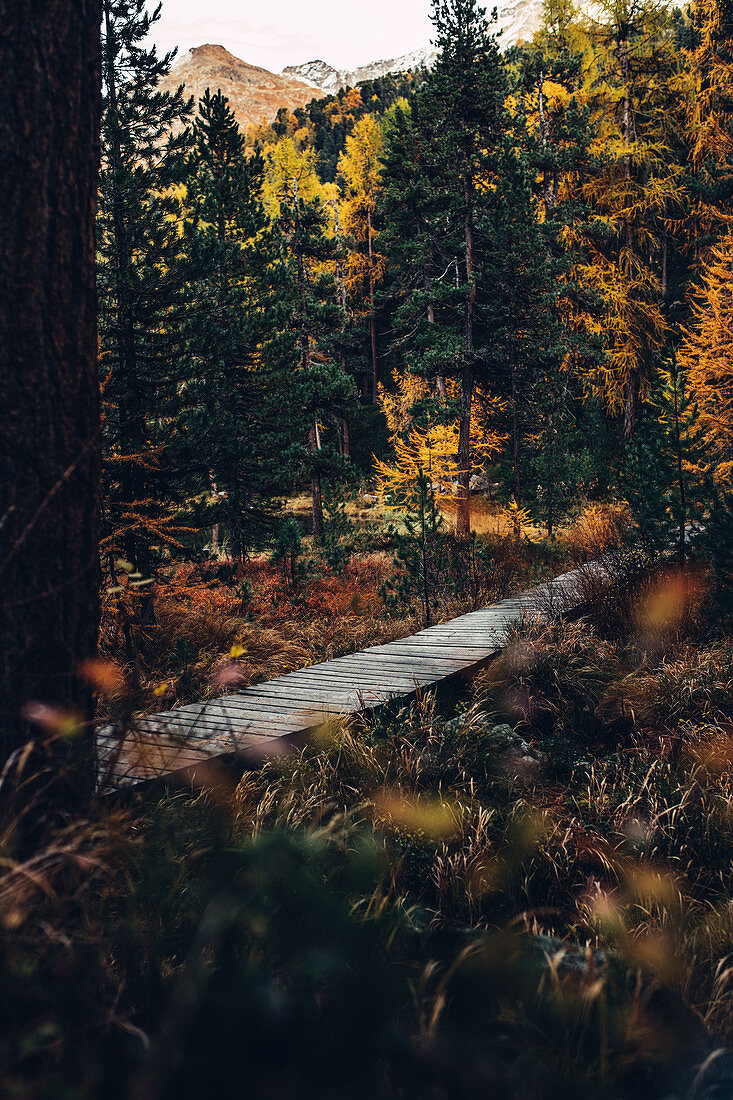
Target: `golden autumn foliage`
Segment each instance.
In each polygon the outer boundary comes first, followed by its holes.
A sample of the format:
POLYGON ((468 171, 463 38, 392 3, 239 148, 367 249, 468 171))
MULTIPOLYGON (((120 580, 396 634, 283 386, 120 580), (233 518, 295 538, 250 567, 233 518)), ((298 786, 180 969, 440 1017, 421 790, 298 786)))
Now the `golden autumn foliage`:
POLYGON ((305 203, 319 199, 325 202, 330 197, 327 189, 320 181, 317 171, 317 153, 311 146, 300 150, 292 138, 285 138, 266 151, 265 162, 265 177, 263 189, 263 204, 268 215, 273 222, 279 215, 283 204, 292 202, 294 191, 305 203))
POLYGON ((369 301, 384 274, 384 258, 378 250, 377 240, 379 235, 374 224, 377 211, 382 172, 381 157, 384 143, 382 125, 373 115, 366 115, 356 125, 352 134, 346 137, 346 150, 341 155, 338 165, 339 178, 345 197, 341 207, 342 228, 353 240, 355 246, 349 250, 345 273, 347 289, 351 298, 369 301))
POLYGON ((699 35, 699 44, 690 54, 690 64, 694 93, 690 99, 690 130, 693 137, 692 155, 694 164, 699 168, 709 157, 720 163, 730 164, 733 160, 733 63, 721 52, 720 43, 726 36, 722 27, 720 9, 715 0, 695 0, 692 6, 692 18, 699 35))
MULTIPOLYGON (((374 461, 379 491, 392 497, 398 507, 403 505, 419 472, 424 472, 432 482, 437 503, 444 507, 455 503, 458 498, 458 477, 460 470, 458 459, 459 428, 457 420, 420 425, 415 423, 414 414, 415 407, 434 398, 434 386, 428 380, 408 372, 393 375, 393 392, 389 393, 381 385, 378 390, 378 400, 386 420, 395 458, 393 463, 374 461)), ((506 441, 506 435, 491 427, 503 407, 499 401, 477 388, 472 407, 471 436, 473 440, 471 474, 482 472, 485 464, 493 460, 506 441)), ((458 383, 450 378, 446 384, 446 396, 448 403, 458 399, 458 383)))
POLYGON ((707 444, 717 460, 715 466, 717 479, 730 483, 733 473, 733 461, 729 458, 733 451, 733 231, 729 231, 722 241, 714 247, 702 274, 702 282, 692 302, 692 322, 686 332, 679 356, 698 406, 707 444))
POLYGON ((397 439, 394 443, 395 461, 388 463, 375 459, 375 470, 379 491, 391 499, 391 507, 402 508, 407 503, 418 475, 424 472, 432 485, 436 502, 440 506, 445 506, 457 499, 460 468, 457 458, 458 442, 458 429, 456 425, 435 424, 427 428, 413 427, 406 437, 397 439))
POLYGON ((682 169, 670 151, 670 124, 680 111, 674 45, 666 31, 667 5, 649 0, 607 0, 585 24, 584 75, 579 91, 580 102, 590 111, 592 168, 584 173, 574 186, 591 211, 587 230, 578 226, 574 238, 585 254, 577 273, 583 284, 603 301, 603 314, 594 327, 604 334, 607 350, 594 379, 612 413, 624 413, 627 431, 633 427, 637 401, 645 395, 650 366, 670 331, 663 305, 666 282, 667 221, 680 215, 682 169))

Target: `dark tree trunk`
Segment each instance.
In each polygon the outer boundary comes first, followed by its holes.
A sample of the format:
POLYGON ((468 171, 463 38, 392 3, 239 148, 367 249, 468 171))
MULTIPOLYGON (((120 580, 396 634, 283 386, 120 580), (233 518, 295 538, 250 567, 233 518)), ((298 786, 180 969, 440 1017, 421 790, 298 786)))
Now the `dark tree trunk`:
POLYGON ((317 435, 315 426, 309 433, 309 449, 314 458, 314 467, 311 473, 311 489, 313 536, 316 541, 322 541, 324 534, 324 527, 321 474, 315 465, 316 457, 319 448, 317 435))
MULTIPOLYGON (((439 373, 436 377, 436 389, 439 399, 443 404, 447 403, 447 394, 445 374, 439 373)), ((435 311, 433 303, 429 303, 427 309, 428 324, 435 325, 435 311)), ((429 279, 425 275, 424 284, 427 293, 430 288, 429 279)))
POLYGON ((348 420, 344 418, 342 422, 343 453, 344 457, 349 458, 351 453, 350 448, 350 428, 348 420))
POLYGON ((516 361, 512 360, 511 375, 512 430, 513 456, 513 493, 516 506, 521 508, 521 450, 519 416, 519 392, 516 361))
MULTIPOLYGON (((135 309, 133 303, 132 259, 128 229, 128 214, 119 184, 119 174, 121 167, 121 139, 115 59, 116 47, 110 0, 104 0, 103 9, 106 44, 105 55, 102 60, 104 66, 108 100, 107 114, 110 132, 109 153, 111 173, 111 200, 115 261, 115 291, 117 322, 115 336, 121 377, 124 382, 124 401, 120 403, 119 413, 123 432, 137 454, 145 450, 143 406, 135 331, 135 309)), ((136 462, 122 463, 119 474, 124 500, 131 509, 145 497, 141 466, 136 462)), ((146 577, 152 573, 151 554, 136 532, 129 532, 125 540, 125 554, 146 577)), ((152 613, 153 590, 151 585, 142 596, 143 612, 152 613)))
MULTIPOLYGON (((89 691, 76 676, 79 662, 94 655, 97 641, 99 569, 98 545, 99 437, 94 231, 100 113, 100 0, 0 0, 0 171, 3 181, 0 223, 0 587, 0 769, 19 756, 18 750, 40 729, 25 717, 33 703, 76 712, 85 720, 91 718, 89 691)), ((94 779, 93 735, 89 726, 72 738, 50 738, 43 758, 48 767, 46 796, 55 807, 77 807, 92 791, 94 779)))
POLYGON ((372 379, 372 399, 374 404, 378 404, 378 385, 379 381, 378 358, 377 326, 375 296, 375 272, 373 248, 373 236, 371 212, 369 210, 367 220, 369 279, 369 302, 370 314, 369 318, 370 338, 370 352, 372 379))
POLYGON ((464 359, 461 376, 459 426, 459 496, 457 516, 457 534, 462 537, 468 537, 470 532, 471 418, 474 383, 473 361, 474 341, 474 314, 476 299, 476 291, 474 267, 473 180, 467 165, 464 173, 465 217, 464 224, 466 273, 468 288, 466 307, 464 339, 464 359))
POLYGON ((624 402, 624 434, 628 439, 633 435, 636 423, 637 415, 637 404, 639 389, 639 381, 637 372, 633 371, 630 377, 626 384, 624 402))

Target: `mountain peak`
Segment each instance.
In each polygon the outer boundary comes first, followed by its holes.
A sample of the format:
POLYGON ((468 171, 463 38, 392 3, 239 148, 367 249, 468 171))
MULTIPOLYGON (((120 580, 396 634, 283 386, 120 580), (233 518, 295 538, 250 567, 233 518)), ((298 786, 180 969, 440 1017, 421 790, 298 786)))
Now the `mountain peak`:
MULTIPOLYGON (((344 87, 354 86, 363 81, 376 79, 391 73, 406 72, 423 66, 430 67, 437 57, 437 51, 430 46, 426 46, 397 57, 375 61, 352 70, 338 69, 320 59, 286 67, 281 75, 302 80, 315 85, 327 94, 334 94, 344 87)), ((490 31, 497 36, 499 48, 505 50, 523 40, 528 42, 542 23, 543 11, 543 0, 504 0, 497 5, 497 20, 490 23, 490 31)), ((582 0, 583 7, 589 0, 582 0)))
POLYGON ((184 86, 186 95, 192 95, 199 101, 208 87, 213 92, 220 90, 227 98, 239 124, 243 129, 268 123, 275 117, 279 108, 285 107, 291 110, 304 106, 318 94, 318 87, 290 75, 278 75, 240 59, 218 44, 207 43, 190 49, 178 57, 170 73, 160 82, 161 91, 175 91, 180 85, 184 86))
MULTIPOLYGON (((394 73, 406 72, 422 66, 431 67, 438 54, 429 45, 398 57, 375 61, 352 70, 338 69, 322 59, 286 67, 280 75, 241 60, 220 44, 206 43, 190 49, 178 57, 171 72, 161 83, 161 90, 174 90, 183 83, 187 94, 200 99, 208 87, 214 93, 218 88, 226 95, 242 129, 271 122, 281 107, 292 111, 325 94, 335 94, 342 88, 394 73)), ((492 33, 497 34, 500 49, 504 50, 521 40, 529 40, 541 24, 544 0, 499 0, 496 22, 491 24, 492 33)), ((581 0, 584 8, 591 0, 581 0)))
POLYGON ((363 81, 376 79, 394 72, 404 72, 425 65, 429 66, 437 55, 433 50, 428 47, 413 51, 400 57, 376 61, 352 70, 340 70, 320 59, 285 68, 282 75, 295 78, 309 82, 328 94, 334 94, 344 87, 352 87, 363 81))

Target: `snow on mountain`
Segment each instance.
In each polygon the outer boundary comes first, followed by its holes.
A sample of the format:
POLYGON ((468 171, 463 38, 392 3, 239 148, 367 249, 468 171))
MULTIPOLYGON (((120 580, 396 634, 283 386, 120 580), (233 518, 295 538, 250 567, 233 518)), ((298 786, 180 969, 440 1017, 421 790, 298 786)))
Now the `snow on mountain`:
MULTIPOLYGON (((438 53, 429 45, 396 58, 379 60, 352 70, 338 69, 323 60, 316 60, 286 67, 281 75, 305 81, 316 86, 328 94, 334 94, 342 88, 355 85, 362 81, 373 79, 395 72, 403 72, 423 66, 430 68, 438 53)), ((530 40, 542 21, 543 0, 505 0, 497 5, 497 21, 491 24, 492 33, 497 35, 499 47, 503 51, 520 42, 530 40)))

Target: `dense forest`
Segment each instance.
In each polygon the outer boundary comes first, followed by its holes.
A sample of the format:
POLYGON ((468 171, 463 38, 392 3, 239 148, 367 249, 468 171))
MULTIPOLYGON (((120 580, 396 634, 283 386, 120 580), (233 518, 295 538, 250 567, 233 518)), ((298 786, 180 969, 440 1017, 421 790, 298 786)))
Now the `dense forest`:
POLYGON ((663 540, 726 487, 729 464, 725 298, 732 188, 728 91, 731 75, 725 24, 712 4, 684 12, 652 3, 613 7, 591 21, 566 4, 549 3, 536 41, 501 55, 473 4, 436 9, 439 61, 431 72, 384 78, 315 102, 250 134, 240 134, 226 100, 214 89, 199 105, 155 91, 170 62, 141 47, 151 19, 140 6, 110 6, 105 16, 102 172, 98 224, 100 339, 105 448, 103 545, 111 560, 122 555, 148 578, 188 532, 214 528, 237 561, 276 538, 277 502, 307 482, 312 494, 312 534, 324 538, 323 493, 372 476, 375 450, 382 489, 405 493, 421 465, 430 464, 433 484, 453 489, 458 534, 471 531, 471 486, 495 485, 497 498, 551 534, 584 501, 626 499, 646 538, 663 540))
POLYGON ((0 1094, 20 1098, 317 1097, 719 1099, 733 1096, 733 728, 733 14, 726 0, 600 0, 591 9, 545 0, 541 30, 505 52, 478 0, 432 0, 435 65, 362 83, 242 133, 225 95, 211 87, 200 101, 158 89, 175 59, 149 45, 161 10, 143 0, 84 0, 70 6, 0 3, 0 157, 7 182, 0 224, 0 622, 0 1094), (255 755, 210 749, 211 768, 186 772, 187 745, 144 721, 443 624, 572 570, 581 597, 516 618, 496 659, 440 692, 409 690, 383 707, 329 720, 304 743, 255 755))

